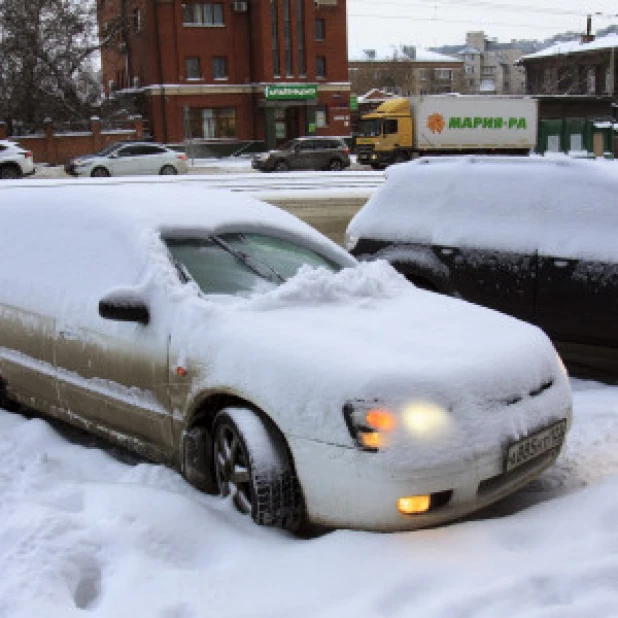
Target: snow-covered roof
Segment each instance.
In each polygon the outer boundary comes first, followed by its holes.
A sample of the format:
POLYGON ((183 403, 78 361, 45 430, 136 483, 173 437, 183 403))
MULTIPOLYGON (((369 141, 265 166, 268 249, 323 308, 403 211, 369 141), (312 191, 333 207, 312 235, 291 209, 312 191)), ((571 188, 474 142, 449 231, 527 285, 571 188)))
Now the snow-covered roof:
POLYGON ((566 157, 476 157, 428 158, 388 168, 386 182, 351 221, 347 232, 354 237, 367 237, 412 243, 500 250, 514 253, 543 255, 614 262, 618 260, 615 232, 618 226, 618 210, 615 206, 618 189, 618 168, 614 161, 587 161, 570 159, 566 157))
POLYGON ((608 50, 612 48, 618 48, 618 34, 610 34, 587 43, 582 43, 580 40, 561 42, 534 53, 523 56, 520 60, 524 61, 533 59, 590 52, 602 50, 608 50))
POLYGON ((478 49, 471 46, 466 46, 461 49, 456 53, 459 55, 480 55, 481 53, 478 49))
POLYGON ((436 63, 457 63, 462 61, 457 58, 435 52, 419 47, 403 45, 390 45, 378 47, 368 47, 363 49, 349 50, 349 62, 375 62, 398 61, 436 63))

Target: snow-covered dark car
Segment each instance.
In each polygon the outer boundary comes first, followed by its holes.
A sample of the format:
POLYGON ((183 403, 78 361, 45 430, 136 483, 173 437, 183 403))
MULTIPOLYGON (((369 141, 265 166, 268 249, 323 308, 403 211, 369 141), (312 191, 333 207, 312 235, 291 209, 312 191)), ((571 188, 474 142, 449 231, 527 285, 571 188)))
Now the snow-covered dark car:
POLYGON ((464 157, 423 159, 389 168, 386 181, 351 222, 347 232, 347 247, 354 255, 368 259, 386 259, 416 285, 502 311, 542 327, 550 336, 567 364, 576 374, 618 379, 618 226, 618 171, 615 161, 590 161, 565 158, 464 157))
POLYGON ((289 141, 279 149, 255 155, 252 160, 252 168, 267 172, 277 171, 278 172, 292 170, 322 170, 339 171, 350 167, 349 148, 343 139, 335 137, 316 137, 297 138, 289 141))
POLYGON ((193 183, 57 183, 50 187, 0 186, 0 400, 15 401, 98 434, 179 469, 190 482, 207 491, 232 496, 236 507, 259 523, 297 530, 309 524, 375 530, 406 530, 453 520, 508 495, 553 464, 561 448, 572 412, 569 382, 551 343, 541 330, 502 314, 415 288, 384 261, 360 263, 337 245, 291 215, 239 193, 212 191, 193 183))

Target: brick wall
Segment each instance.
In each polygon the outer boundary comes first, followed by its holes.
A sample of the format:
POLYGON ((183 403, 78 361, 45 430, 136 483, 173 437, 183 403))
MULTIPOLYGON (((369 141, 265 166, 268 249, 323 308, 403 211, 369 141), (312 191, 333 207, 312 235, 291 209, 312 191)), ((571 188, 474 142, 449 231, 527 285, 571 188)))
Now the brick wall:
MULTIPOLYGON (((110 131, 102 131, 101 122, 96 118, 90 119, 90 132, 72 133, 55 133, 52 122, 45 123, 43 130, 40 134, 21 136, 11 136, 10 139, 18 142, 23 148, 32 151, 35 163, 46 163, 52 165, 63 165, 69 158, 98 151, 113 142, 140 139, 144 138, 143 122, 140 116, 132 120, 132 127, 124 130, 110 131)), ((0 121, 0 139, 6 138, 6 125, 0 121)))

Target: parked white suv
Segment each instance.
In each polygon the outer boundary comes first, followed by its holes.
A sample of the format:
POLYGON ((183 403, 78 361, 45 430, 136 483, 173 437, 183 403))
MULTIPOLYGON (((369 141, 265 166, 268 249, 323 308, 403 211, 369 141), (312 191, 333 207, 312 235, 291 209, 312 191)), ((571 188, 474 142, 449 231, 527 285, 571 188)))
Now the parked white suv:
POLYGON ((67 173, 76 176, 90 176, 97 177, 158 174, 165 175, 173 175, 187 172, 186 154, 175 151, 161 144, 150 142, 116 142, 94 154, 78 156, 68 161, 64 168, 67 173))
POLYGON ((34 174, 35 170, 32 153, 20 147, 17 143, 7 140, 0 140, 0 179, 15 179, 34 174))

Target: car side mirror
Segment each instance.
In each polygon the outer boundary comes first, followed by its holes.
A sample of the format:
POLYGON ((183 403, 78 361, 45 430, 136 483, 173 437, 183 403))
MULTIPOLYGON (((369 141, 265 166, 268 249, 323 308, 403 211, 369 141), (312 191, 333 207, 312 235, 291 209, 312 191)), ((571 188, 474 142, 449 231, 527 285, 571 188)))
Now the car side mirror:
POLYGON ((296 144, 294 147, 294 151, 295 153, 299 153, 301 150, 301 146, 300 144, 296 144))
POLYGON ((102 318, 116 321, 135 322, 140 323, 145 325, 149 323, 150 317, 148 305, 139 292, 132 288, 122 288, 110 292, 99 301, 99 314, 102 318))
POLYGON ((108 157, 108 158, 113 159, 118 158, 119 155, 116 153, 111 153, 108 157))

